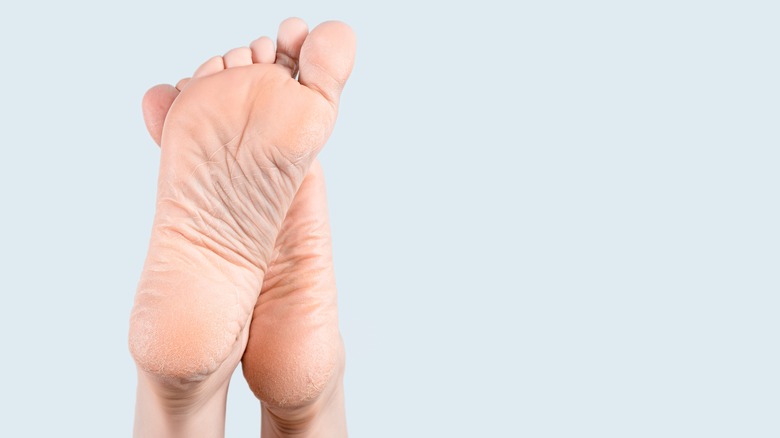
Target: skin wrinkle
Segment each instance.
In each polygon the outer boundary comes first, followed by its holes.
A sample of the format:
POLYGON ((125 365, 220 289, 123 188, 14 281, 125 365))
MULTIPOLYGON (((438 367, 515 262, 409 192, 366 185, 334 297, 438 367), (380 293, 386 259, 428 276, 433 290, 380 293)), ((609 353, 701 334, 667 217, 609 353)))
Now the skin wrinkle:
MULTIPOLYGON (((265 217, 274 215, 267 213, 275 212, 280 210, 279 205, 281 203, 278 196, 273 196, 272 207, 265 211, 265 217)), ((261 196, 255 198, 262 199, 264 194, 268 193, 276 195, 276 191, 264 189, 266 188, 261 186, 261 196)), ((246 235, 249 235, 247 231, 248 227, 241 224, 240 220, 236 218, 236 223, 242 227, 243 231, 246 235)), ((262 231, 266 228, 257 224, 253 224, 252 228, 262 233, 262 231)), ((245 214, 244 217, 264 217, 260 215, 255 215, 245 214)), ((232 183, 233 178, 231 173, 229 173, 231 180, 231 185, 234 189, 238 188, 232 183)), ((237 165, 243 176, 246 177, 246 173, 243 173, 243 168, 239 165, 237 165)), ((269 236, 263 236, 263 240, 267 242, 271 240, 269 236)), ((260 181, 263 184, 255 184, 264 186, 266 178, 261 178, 260 181)), ((229 172, 231 168, 229 161, 225 160, 229 172)), ((279 171, 280 169, 272 167, 266 168, 269 170, 279 171)), ((229 211, 235 218, 236 214, 231 210, 229 211)), ((255 208, 259 207, 256 202, 253 202, 255 208)), ((273 222, 281 222, 281 217, 273 222)), ((266 196, 267 201, 272 196, 266 196)), ((236 159, 237 158, 234 154, 232 158, 236 159)), ((224 203, 230 205, 234 203, 224 203)), ((235 190, 236 192, 240 192, 239 190, 235 190)), ((262 175, 265 177, 268 175, 262 175)), ((248 196, 251 200, 251 196, 248 196)), ((275 216, 274 219, 277 219, 275 216)))
MULTIPOLYGON (((222 192, 216 191, 216 201, 210 203, 213 205, 221 207, 218 209, 226 213, 233 215, 233 212, 229 209, 224 208, 225 205, 240 205, 241 203, 232 202, 229 197, 226 200, 227 192, 228 191, 223 188, 222 192)), ((244 240, 239 237, 242 234, 248 236, 250 236, 242 222, 234 216, 234 222, 227 221, 219 218, 220 215, 212 213, 211 216, 215 219, 224 223, 232 228, 231 223, 237 225, 242 228, 242 233, 234 232, 235 235, 232 242, 234 247, 240 247, 234 243, 244 240)), ((209 225, 209 221, 204 220, 201 212, 197 212, 203 221, 204 225, 210 228, 206 230, 206 235, 212 235, 213 225, 209 225)), ((257 254, 251 258, 244 256, 251 264, 256 265, 256 262, 251 262, 251 259, 259 259, 261 258, 260 254, 257 254)), ((253 229, 260 231, 264 230, 266 226, 258 226, 255 223, 253 229)), ((212 177, 216 185, 222 187, 220 180, 216 177, 212 177)), ((269 241, 268 237, 260 239, 254 238, 252 240, 269 241)), ((218 149, 222 151, 229 149, 228 147, 218 149)), ((216 163, 213 159, 210 163, 216 163)), ((260 194, 259 198, 263 198, 262 194, 260 194)), ((211 156, 213 157, 217 152, 216 152, 211 156)), ((212 170, 210 173, 215 174, 212 170)))
MULTIPOLYGON (((231 200, 228 191, 222 184, 222 179, 219 174, 215 174, 215 170, 219 170, 219 166, 214 166, 214 169, 210 173, 213 187, 219 201, 214 203, 224 208, 220 209, 227 214, 232 216, 233 222, 240 227, 243 234, 248 237, 251 236, 241 226, 231 208, 226 208, 230 206, 240 206, 240 202, 231 200)), ((227 157, 232 156, 229 145, 225 145, 214 154, 220 151, 224 151, 225 153, 224 163, 228 173, 228 177, 232 178, 231 163, 229 162, 227 157)), ((232 229, 236 235, 241 235, 235 229, 232 229)), ((236 158, 233 156, 234 162, 236 158)), ((222 222, 226 222, 223 218, 222 222)), ((231 224, 225 223, 229 226, 231 224)), ((228 144, 233 141, 232 139, 228 144)))
MULTIPOLYGON (((289 190, 289 184, 283 184, 284 180, 276 176, 255 172, 252 179, 261 195, 254 202, 250 202, 254 210, 252 213, 256 217, 261 217, 270 219, 275 229, 281 226, 283 218, 282 214, 286 214, 287 209, 282 204, 283 197, 292 196, 295 191, 289 190), (265 193, 269 194, 267 198, 262 198, 265 193), (275 186, 277 190, 271 188, 275 186), (282 192, 280 196, 279 192, 282 192)), ((266 242, 272 246, 276 236, 272 239, 268 235, 266 242)), ((262 230, 262 226, 256 229, 262 230)))
POLYGON ((289 286, 294 290, 301 289, 299 290, 313 289, 313 286, 325 283, 327 279, 323 279, 321 274, 322 266, 310 266, 306 268, 301 268, 301 265, 288 262, 283 262, 283 270, 271 278, 265 278, 265 280, 270 282, 270 285, 278 288, 284 285, 289 286), (290 275, 291 272, 295 272, 294 276, 290 275), (281 281, 276 278, 282 279, 281 281))
MULTIPOLYGON (((329 253, 329 249, 323 248, 319 250, 313 250, 301 254, 295 253, 285 253, 281 252, 275 260, 273 266, 275 268, 268 271, 264 280, 264 285, 273 288, 279 286, 279 281, 283 280, 289 283, 303 284, 306 279, 316 279, 299 287, 302 289, 315 283, 324 282, 328 280, 322 278, 322 272, 327 272, 327 267, 332 263, 329 253), (294 271, 296 275, 291 275, 294 271)), ((320 247, 324 245, 316 245, 320 247)))
MULTIPOLYGON (((249 200, 248 204, 255 210, 252 212, 247 212, 244 217, 258 217, 259 209, 263 207, 263 203, 259 200, 263 199, 264 193, 266 189, 265 184, 261 186, 260 182, 265 183, 265 178, 261 179, 262 180, 254 185, 260 186, 260 196, 251 196, 254 194, 249 194, 245 195, 249 200)), ((265 198, 271 198, 273 205, 265 211, 268 215, 272 217, 273 224, 273 228, 276 229, 281 225, 282 217, 278 212, 283 210, 282 203, 280 196, 269 196, 265 198)), ((257 230, 261 230, 264 228, 255 223, 252 223, 253 228, 257 230)), ((265 243, 267 244, 271 242, 270 236, 264 236, 265 243)), ((283 184, 277 180, 276 186, 278 187, 283 186, 283 184)), ((248 186, 244 186, 245 190, 248 189, 248 186)), ((287 192, 287 190, 282 191, 287 192)))
POLYGON ((158 225, 162 232, 168 233, 172 233, 183 239, 191 245, 198 247, 219 255, 225 260, 231 261, 234 265, 243 265, 264 271, 263 267, 254 263, 243 255, 241 251, 232 250, 230 246, 220 245, 213 238, 196 231, 192 232, 198 237, 195 238, 182 231, 182 228, 168 224, 168 225, 158 225), (244 263, 235 263, 238 259, 243 260, 244 263), (232 253, 235 257, 227 256, 232 253), (211 246, 207 242, 207 240, 211 242, 211 246))
MULTIPOLYGON (((221 219, 221 222, 231 229, 232 233, 229 237, 234 239, 239 240, 241 235, 251 238, 251 235, 243 225, 239 216, 232 209, 225 209, 231 220, 221 219)), ((229 205, 234 204, 236 208, 241 208, 241 202, 231 202, 230 196, 219 180, 215 180, 214 183, 215 192, 224 204, 229 205)), ((262 260, 259 248, 254 251, 255 253, 253 258, 256 260, 262 260)), ((256 239, 248 239, 253 241, 256 239)), ((254 252, 250 250, 249 253, 254 252)))

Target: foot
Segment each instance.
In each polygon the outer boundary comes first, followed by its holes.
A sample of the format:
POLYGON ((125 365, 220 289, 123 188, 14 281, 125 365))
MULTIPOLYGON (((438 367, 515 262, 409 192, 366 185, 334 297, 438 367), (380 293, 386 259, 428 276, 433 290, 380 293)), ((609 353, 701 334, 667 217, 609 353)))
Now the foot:
MULTIPOLYGON (((260 40, 249 48, 235 50, 205 63, 176 99, 161 130, 163 147, 157 211, 150 250, 131 319, 130 347, 139 366, 139 415, 149 403, 160 405, 178 419, 174 422, 161 420, 167 431, 185 434, 191 418, 215 418, 224 412, 224 395, 229 377, 243 353, 249 334, 249 318, 264 312, 281 321, 289 309, 255 311, 276 308, 256 299, 263 278, 280 278, 269 267, 274 257, 284 258, 283 250, 274 251, 281 223, 315 155, 333 127, 340 90, 351 68, 354 40, 349 29, 338 23, 325 23, 297 42, 286 49, 280 40, 277 64, 267 64, 267 43, 260 40), (300 81, 291 79, 300 58, 300 81)), ((340 340, 334 344, 328 371, 315 371, 324 382, 313 382, 311 371, 297 378, 303 383, 289 394, 276 393, 266 368, 263 383, 253 384, 253 390, 265 397, 272 408, 293 410, 317 404, 340 371, 340 340)), ((323 330, 336 339, 327 316, 311 318, 312 338, 323 330)), ((296 296, 296 289, 284 284, 263 289, 267 297, 296 296)), ((267 352, 277 348, 271 340, 263 342, 269 346, 247 351, 246 368, 252 370, 252 351, 267 352)), ((335 313, 327 299, 322 299, 322 314, 335 313)), ((219 437, 221 423, 210 429, 219 437)))
POLYGON ((244 376, 255 394, 262 402, 262 437, 317 437, 334 438, 347 436, 343 393, 344 349, 338 326, 337 297, 333 267, 324 178, 321 168, 316 161, 300 188, 286 217, 276 243, 275 256, 264 279, 262 290, 254 310, 247 347, 242 360, 244 376))

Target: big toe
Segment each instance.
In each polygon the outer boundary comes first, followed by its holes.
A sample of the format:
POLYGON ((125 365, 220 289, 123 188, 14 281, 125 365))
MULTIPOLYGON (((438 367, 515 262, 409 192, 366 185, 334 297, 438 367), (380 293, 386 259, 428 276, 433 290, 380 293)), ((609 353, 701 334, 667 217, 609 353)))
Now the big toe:
POLYGON ((353 68, 356 45, 356 38, 350 27, 342 22, 330 21, 321 24, 311 31, 304 42, 300 54, 300 67, 299 81, 304 85, 317 91, 333 104, 337 104, 342 90, 353 68))
POLYGON ((179 89, 167 84, 160 84, 149 89, 145 94, 142 101, 142 108, 145 123, 148 131, 155 142, 160 146, 164 122, 169 109, 179 93, 179 89))

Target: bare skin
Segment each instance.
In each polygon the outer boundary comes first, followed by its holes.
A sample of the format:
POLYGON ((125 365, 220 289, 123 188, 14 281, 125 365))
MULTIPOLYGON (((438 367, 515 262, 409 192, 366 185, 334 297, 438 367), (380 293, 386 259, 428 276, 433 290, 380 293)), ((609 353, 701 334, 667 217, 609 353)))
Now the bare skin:
POLYGON ((348 27, 340 23, 324 23, 307 35, 305 23, 293 18, 281 24, 276 53, 270 40, 262 37, 250 46, 207 61, 188 82, 179 83, 180 92, 171 86, 155 86, 144 98, 145 118, 151 134, 162 146, 158 206, 150 249, 131 318, 130 347, 140 371, 135 436, 223 436, 226 389, 232 373, 243 356, 245 377, 263 405, 263 436, 347 436, 343 408, 343 346, 337 327, 336 292, 333 274, 323 176, 313 158, 326 140, 335 121, 339 94, 351 70, 355 39, 348 27), (300 81, 292 79, 300 64, 300 81))

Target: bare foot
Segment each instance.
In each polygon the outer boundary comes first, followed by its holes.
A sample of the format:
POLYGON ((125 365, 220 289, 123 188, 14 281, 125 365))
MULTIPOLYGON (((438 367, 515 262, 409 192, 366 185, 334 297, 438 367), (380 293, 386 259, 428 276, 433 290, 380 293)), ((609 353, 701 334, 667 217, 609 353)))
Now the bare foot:
POLYGON ((243 373, 252 390, 262 403, 263 414, 262 423, 263 437, 347 437, 343 393, 344 349, 338 326, 337 299, 324 179, 321 167, 315 162, 297 194, 277 240, 276 255, 266 275, 251 323, 249 341, 243 357, 243 373))
MULTIPOLYGON (((335 288, 332 283, 327 234, 327 264, 315 266, 296 259, 301 254, 275 247, 275 241, 290 241, 291 237, 279 234, 282 221, 317 151, 327 138, 335 120, 338 95, 351 68, 355 40, 348 28, 340 23, 325 23, 300 40, 300 81, 291 80, 297 59, 294 46, 278 57, 277 64, 265 64, 262 39, 250 48, 231 51, 223 58, 213 58, 200 69, 173 103, 162 130, 163 147, 157 210, 151 246, 131 320, 130 347, 139 366, 139 416, 149 420, 135 430, 142 435, 175 435, 222 436, 226 384, 246 345, 253 308, 256 327, 262 327, 265 320, 281 322, 305 315, 306 322, 289 332, 282 330, 273 335, 251 333, 254 340, 245 357, 248 380, 274 419, 290 419, 339 396, 332 383, 340 380, 343 354, 335 322, 335 288), (296 282, 277 281, 289 274, 292 264, 309 273, 296 282), (311 364, 301 363, 299 352, 319 353, 311 364), (317 340, 316 348, 311 348, 296 339, 317 340), (267 279, 260 301, 257 295, 264 275, 267 279), (280 351, 283 342, 302 346, 280 351), (170 415, 153 414, 155 407, 170 415)), ((312 226, 310 218, 318 218, 328 230, 326 216, 312 209, 293 207, 304 226, 312 226)))

